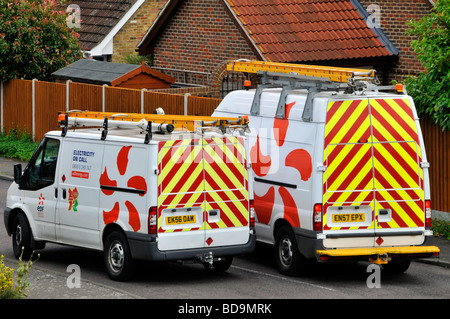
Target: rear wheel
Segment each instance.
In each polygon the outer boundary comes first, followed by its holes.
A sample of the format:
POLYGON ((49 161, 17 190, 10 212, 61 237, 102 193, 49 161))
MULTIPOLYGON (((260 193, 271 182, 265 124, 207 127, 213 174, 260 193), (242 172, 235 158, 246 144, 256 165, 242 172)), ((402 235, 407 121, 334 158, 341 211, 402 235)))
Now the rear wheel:
POLYGON ((114 280, 120 281, 124 281, 130 279, 134 271, 134 262, 132 259, 131 252, 125 235, 120 231, 116 230, 107 236, 105 243, 104 252, 104 262, 106 270, 110 278, 114 280))
POLYGON ((396 259, 393 260, 387 264, 385 264, 383 265, 383 269, 391 273, 397 273, 397 274, 406 272, 408 269, 410 265, 411 261, 410 259, 401 259, 395 260, 396 259))
POLYGON ((233 256, 225 256, 227 257, 223 257, 219 260, 213 262, 213 267, 211 268, 209 263, 208 262, 204 262, 203 265, 206 270, 214 272, 223 272, 227 271, 230 267, 232 263, 233 259, 233 256))
POLYGON ((276 259, 277 265, 281 273, 288 276, 292 276, 297 275, 304 271, 307 265, 307 259, 299 252, 295 236, 290 226, 282 226, 278 231, 276 235, 276 243, 275 247, 276 259))

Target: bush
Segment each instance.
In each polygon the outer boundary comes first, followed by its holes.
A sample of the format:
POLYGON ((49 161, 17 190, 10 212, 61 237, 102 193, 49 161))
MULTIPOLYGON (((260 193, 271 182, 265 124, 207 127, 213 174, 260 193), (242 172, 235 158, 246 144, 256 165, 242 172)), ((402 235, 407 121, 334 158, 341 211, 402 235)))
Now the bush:
POLYGON ((0 156, 4 157, 17 159, 23 161, 29 161, 36 148, 39 144, 33 141, 31 135, 25 131, 21 131, 16 129, 12 129, 6 134, 0 135, 0 156))
POLYGON ((0 0, 0 81, 6 82, 10 79, 18 78, 31 79, 36 78, 40 80, 51 80, 51 73, 74 62, 82 57, 80 44, 78 39, 79 35, 67 26, 66 19, 68 13, 64 12, 64 6, 68 1, 42 0, 24 0, 18 1, 0 0))
POLYGON ((437 1, 435 6, 430 14, 418 21, 413 21, 409 22, 410 29, 409 33, 418 37, 410 43, 426 72, 421 73, 416 77, 409 77, 406 82, 409 94, 414 98, 419 117, 428 116, 444 130, 450 130, 450 20, 450 1, 446 0, 444 1, 437 1))
POLYGON ((0 299, 22 299, 27 296, 28 292, 29 284, 26 277, 34 262, 32 261, 32 257, 26 262, 24 262, 21 257, 18 264, 16 279, 15 277, 16 282, 14 285, 14 269, 9 267, 5 266, 4 261, 4 257, 5 256, 1 255, 0 260, 0 299))

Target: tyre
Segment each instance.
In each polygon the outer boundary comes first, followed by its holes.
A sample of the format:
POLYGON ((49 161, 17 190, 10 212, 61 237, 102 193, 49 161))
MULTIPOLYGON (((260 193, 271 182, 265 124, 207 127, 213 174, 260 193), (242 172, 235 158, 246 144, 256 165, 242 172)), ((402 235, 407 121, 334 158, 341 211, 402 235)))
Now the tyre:
POLYGON ((203 264, 204 268, 208 271, 215 272, 223 272, 227 271, 230 267, 232 263, 233 259, 233 256, 225 256, 227 257, 222 257, 221 260, 220 260, 213 262, 213 268, 211 268, 209 263, 205 262, 203 264))
POLYGON ((387 272, 394 273, 398 274, 403 273, 407 271, 410 265, 411 261, 410 259, 401 259, 395 260, 395 259, 386 264, 383 265, 383 269, 387 271, 387 272))
POLYGON ((276 235, 275 254, 277 265, 281 273, 288 276, 293 276, 301 274, 305 270, 307 266, 307 259, 299 252, 295 236, 290 226, 282 226, 278 231, 276 235))
POLYGON ((116 230, 109 234, 106 239, 104 249, 104 264, 107 272, 110 278, 117 281, 125 281, 131 279, 133 273, 135 268, 135 264, 132 258, 130 249, 125 235, 123 232, 116 230))
POLYGON ((26 217, 23 213, 20 213, 15 216, 13 223, 12 232, 12 242, 13 250, 15 257, 19 259, 21 256, 23 260, 28 260, 31 256, 33 252, 31 245, 32 232, 28 221, 26 217))

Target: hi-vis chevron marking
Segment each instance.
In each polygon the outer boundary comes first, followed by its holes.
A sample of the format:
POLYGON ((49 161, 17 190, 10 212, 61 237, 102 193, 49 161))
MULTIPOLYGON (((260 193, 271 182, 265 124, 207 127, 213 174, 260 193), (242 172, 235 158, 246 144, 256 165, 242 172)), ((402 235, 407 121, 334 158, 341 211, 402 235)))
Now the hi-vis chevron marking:
POLYGON ((349 206, 370 205, 372 209, 374 218, 371 225, 349 227, 345 229, 420 227, 424 225, 424 208, 423 171, 419 165, 421 161, 418 134, 411 106, 408 99, 373 99, 334 101, 328 104, 327 117, 325 130, 324 165, 328 168, 324 173, 323 180, 324 229, 340 229, 344 227, 330 227, 326 225, 327 217, 326 211, 329 206, 349 206), (392 209, 392 219, 388 222, 376 223, 377 219, 376 212, 380 209, 392 209))
POLYGON ((214 138, 191 140, 175 140, 160 142, 159 149, 158 166, 160 170, 158 179, 159 205, 159 211, 168 208, 195 207, 201 206, 204 213, 204 223, 201 227, 165 230, 161 228, 161 213, 158 220, 159 232, 200 230, 207 229, 244 226, 248 226, 248 173, 246 169, 246 158, 242 139, 233 137, 219 137, 214 138), (220 211, 220 220, 209 221, 207 212, 216 209, 220 211))

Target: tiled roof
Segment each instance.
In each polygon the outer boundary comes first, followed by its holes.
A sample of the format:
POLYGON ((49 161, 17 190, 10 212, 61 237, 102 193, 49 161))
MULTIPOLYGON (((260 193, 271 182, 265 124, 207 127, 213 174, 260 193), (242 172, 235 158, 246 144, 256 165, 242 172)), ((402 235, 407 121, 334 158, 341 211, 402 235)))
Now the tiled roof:
POLYGON ((224 0, 232 15, 249 36, 255 47, 259 49, 264 57, 269 61, 284 62, 307 62, 333 60, 342 60, 360 58, 370 58, 389 57, 393 56, 373 30, 369 28, 364 19, 350 0, 224 0))
POLYGON ((72 0, 71 3, 80 6, 81 20, 80 30, 78 32, 80 35, 80 41, 83 49, 90 50, 103 40, 104 38, 120 20, 136 1, 137 0, 72 0))

